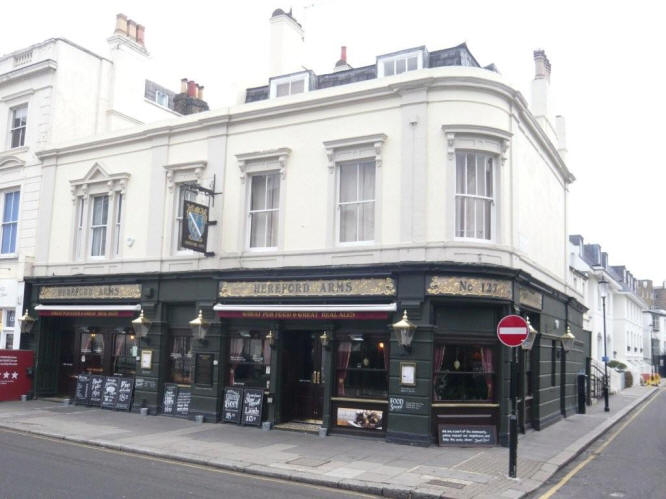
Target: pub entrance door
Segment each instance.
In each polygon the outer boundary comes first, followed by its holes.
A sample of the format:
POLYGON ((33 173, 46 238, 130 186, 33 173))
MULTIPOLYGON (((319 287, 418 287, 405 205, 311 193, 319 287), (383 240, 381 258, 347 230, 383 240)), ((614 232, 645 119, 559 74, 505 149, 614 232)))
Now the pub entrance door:
POLYGON ((282 341, 281 363, 282 367, 282 388, 281 392, 282 402, 282 421, 300 421, 314 423, 321 423, 323 404, 323 387, 321 381, 322 348, 318 333, 313 332, 293 331, 281 331, 282 341))

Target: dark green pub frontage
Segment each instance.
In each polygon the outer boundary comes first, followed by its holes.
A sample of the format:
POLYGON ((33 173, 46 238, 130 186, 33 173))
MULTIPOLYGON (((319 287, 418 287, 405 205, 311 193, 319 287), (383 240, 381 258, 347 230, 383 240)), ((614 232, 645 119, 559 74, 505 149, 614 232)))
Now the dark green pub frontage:
POLYGON ((480 265, 405 264, 299 269, 214 271, 193 273, 35 278, 28 283, 30 314, 39 319, 23 341, 37 353, 33 397, 60 396, 73 397, 78 375, 120 376, 134 379, 133 410, 156 415, 164 413, 165 392, 174 387, 188 395, 188 408, 179 415, 215 423, 225 420, 225 388, 264 393, 259 418, 264 427, 285 427, 324 434, 343 433, 414 445, 440 444, 447 429, 482 428, 489 444, 507 445, 511 349, 501 345, 496 336, 497 322, 507 314, 522 314, 538 332, 532 350, 518 350, 518 403, 519 427, 539 430, 577 411, 577 374, 584 372, 589 352, 589 332, 582 330, 583 305, 520 271, 480 265), (417 327, 408 342, 392 327, 404 318, 417 327), (566 352, 561 339, 569 331, 576 337, 573 348, 566 352))

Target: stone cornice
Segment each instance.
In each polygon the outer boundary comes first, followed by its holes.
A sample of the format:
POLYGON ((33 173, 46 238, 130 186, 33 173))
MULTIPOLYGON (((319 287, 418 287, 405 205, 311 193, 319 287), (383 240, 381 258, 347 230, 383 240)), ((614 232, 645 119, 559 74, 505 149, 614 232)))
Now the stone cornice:
POLYGON ((57 64, 55 60, 51 59, 46 59, 27 66, 20 67, 16 69, 0 75, 0 84, 13 80, 35 75, 44 72, 57 70, 57 64))

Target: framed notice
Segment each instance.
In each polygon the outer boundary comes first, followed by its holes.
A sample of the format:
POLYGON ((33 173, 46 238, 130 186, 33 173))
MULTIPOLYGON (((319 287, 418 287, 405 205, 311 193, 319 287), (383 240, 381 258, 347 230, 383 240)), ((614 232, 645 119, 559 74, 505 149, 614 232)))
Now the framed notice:
POLYGON ((412 362, 400 362, 400 384, 403 386, 416 386, 416 363, 412 362))
POLYGON ((152 366, 152 350, 141 349, 141 369, 151 370, 152 366))
POLYGON ((190 201, 185 200, 183 204, 183 212, 181 236, 181 247, 204 253, 206 252, 208 219, 209 215, 209 208, 204 205, 190 201))

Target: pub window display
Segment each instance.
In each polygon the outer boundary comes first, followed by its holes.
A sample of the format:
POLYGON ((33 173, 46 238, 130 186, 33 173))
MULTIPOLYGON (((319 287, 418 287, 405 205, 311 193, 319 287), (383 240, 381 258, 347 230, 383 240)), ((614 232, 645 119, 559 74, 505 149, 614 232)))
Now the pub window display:
POLYGON ((93 373, 102 373, 104 370, 103 366, 104 350, 104 336, 95 332, 85 332, 81 334, 81 345, 80 349, 81 357, 81 370, 93 373))
POLYGON ((389 353, 388 349, 389 341, 388 336, 351 334, 338 340, 336 366, 336 387, 338 396, 366 398, 387 398, 388 389, 388 373, 389 353))
POLYGON ((130 375, 135 374, 136 368, 136 357, 138 354, 138 345, 134 334, 128 334, 124 332, 115 335, 115 341, 113 363, 113 369, 114 373, 118 373, 130 375))
POLYGON ((435 345, 434 358, 433 397, 434 401, 493 401, 495 396, 495 388, 494 353, 492 347, 475 345, 461 345, 445 343, 439 343, 435 345))
POLYGON ((267 383, 270 377, 271 348, 267 337, 267 332, 261 331, 241 331, 230 338, 230 361, 229 384, 233 386, 241 386, 267 388, 267 383))
POLYGON ((192 384, 192 363, 191 336, 171 336, 171 345, 169 359, 169 372, 170 374, 169 381, 179 384, 192 384))

